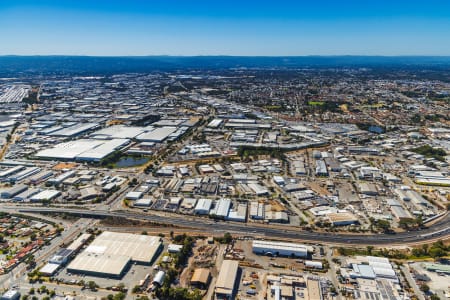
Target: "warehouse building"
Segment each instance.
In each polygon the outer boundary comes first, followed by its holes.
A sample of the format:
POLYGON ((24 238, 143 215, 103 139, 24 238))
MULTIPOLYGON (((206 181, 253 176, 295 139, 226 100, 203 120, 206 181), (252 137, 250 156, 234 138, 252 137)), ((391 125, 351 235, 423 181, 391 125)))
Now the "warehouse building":
POLYGON ((53 172, 51 171, 41 171, 30 178, 29 181, 32 184, 37 184, 42 182, 49 178, 53 175, 53 172))
POLYGON ((165 278, 165 272, 161 270, 153 277, 152 284, 155 285, 162 286, 163 283, 165 278))
POLYGON ((322 290, 321 288, 320 281, 314 278, 308 278, 307 283, 308 298, 311 300, 321 300, 324 298, 322 294, 322 290))
POLYGON ((335 226, 344 226, 353 224, 357 224, 359 221, 357 217, 351 213, 349 212, 337 212, 335 213, 331 213, 327 215, 327 216, 331 223, 335 226))
POLYGON ((20 165, 2 171, 1 173, 0 171, 0 178, 5 178, 11 175, 21 171, 21 170, 25 169, 25 166, 20 165))
POLYGON ((264 220, 265 214, 265 207, 264 203, 252 202, 251 201, 250 207, 250 211, 249 215, 251 219, 256 220, 264 220))
POLYGON ((200 199, 199 199, 194 209, 194 213, 200 215, 207 215, 209 212, 211 208, 212 204, 212 199, 202 198, 200 199))
POLYGON ((97 123, 78 123, 71 126, 60 129, 49 134, 50 136, 69 137, 74 137, 93 129, 97 128, 100 125, 97 123))
POLYGON ((29 188, 25 185, 21 184, 22 185, 16 185, 8 189, 1 192, 0 196, 4 199, 10 199, 19 194, 22 193, 28 189, 29 188))
POLYGON ((3 294, 0 299, 3 300, 19 300, 21 295, 18 290, 9 290, 3 294))
POLYGON ((363 194, 367 195, 374 196, 378 195, 378 191, 375 185, 375 184, 365 182, 361 182, 358 187, 361 194, 363 194))
POLYGON ((209 123, 208 123, 207 127, 212 128, 218 128, 223 122, 223 120, 221 119, 214 119, 209 123))
POLYGON ((217 201, 215 206, 214 209, 211 210, 210 214, 216 216, 220 218, 225 218, 229 215, 228 214, 231 207, 231 199, 226 198, 222 198, 218 201, 217 201))
POLYGON ((66 264, 69 260, 73 252, 72 250, 65 248, 61 248, 49 259, 49 263, 57 264, 62 265, 66 264))
POLYGON ((76 252, 80 250, 85 243, 92 237, 92 235, 87 233, 85 233, 81 235, 69 245, 66 249, 76 252))
POLYGON ((101 277, 106 277, 121 278, 126 272, 131 263, 131 260, 129 256, 117 255, 113 256, 108 254, 102 253, 97 254, 95 253, 84 251, 76 257, 76 259, 70 263, 67 269, 69 272, 101 277))
POLYGON ((8 177, 8 181, 13 182, 17 182, 21 181, 26 178, 36 174, 40 172, 41 169, 38 167, 27 167, 27 168, 15 174, 8 177))
POLYGON ((56 199, 57 197, 61 195, 61 192, 57 190, 44 190, 30 197, 30 201, 32 202, 36 202, 49 201, 56 199))
POLYGON ((278 256, 288 256, 303 257, 307 257, 308 253, 308 249, 305 245, 294 243, 271 241, 254 240, 252 244, 252 249, 254 253, 258 254, 278 256))
POLYGON ((112 125, 114 126, 107 127, 100 130, 96 131, 90 135, 92 138, 99 139, 131 139, 145 132, 153 130, 153 127, 140 127, 134 126, 116 125, 112 125))
POLYGON ((376 279, 385 279, 397 283, 398 279, 397 275, 391 264, 387 258, 381 257, 366 256, 364 257, 357 257, 356 262, 351 264, 351 270, 348 275, 352 278, 360 278, 373 280, 376 279))
POLYGON ((74 273, 88 274, 93 276, 110 277, 120 278, 125 274, 131 263, 149 264, 154 260, 161 249, 162 244, 160 238, 152 236, 123 233, 118 233, 105 231, 100 235, 81 253, 68 265, 68 271, 74 273))
POLYGON ((99 162, 107 156, 129 144, 130 140, 126 139, 98 140, 90 139, 81 139, 58 144, 51 148, 42 150, 36 153, 35 157, 39 159, 51 159, 73 161, 86 161, 99 162))
POLYGON ((226 219, 230 221, 240 222, 244 222, 246 221, 247 213, 247 204, 245 203, 239 203, 236 209, 230 209, 229 213, 226 219))
POLYGON ((60 265, 60 264, 51 263, 47 263, 40 269, 39 270, 40 273, 45 276, 53 276, 54 273, 59 269, 60 265))
POLYGON ((239 262, 234 260, 224 260, 221 267, 216 283, 215 289, 215 293, 216 299, 234 299, 235 289, 236 291, 236 283, 240 282, 238 281, 239 266, 239 262))
POLYGON ((160 143, 167 139, 169 136, 177 131, 177 127, 159 127, 161 128, 156 128, 152 131, 143 133, 136 137, 137 140, 147 142, 151 142, 160 143))
POLYGON ((193 286, 200 287, 198 288, 206 289, 208 286, 210 282, 211 278, 211 273, 209 269, 205 268, 196 268, 191 278, 190 283, 193 286))
POLYGON ((266 188, 257 183, 249 183, 248 186, 254 193, 258 196, 268 195, 269 194, 269 190, 266 188))
POLYGON ((315 174, 318 176, 328 176, 328 172, 326 164, 323 160, 316 160, 316 167, 315 174))
POLYGON ((15 201, 21 202, 25 201, 34 195, 40 192, 42 190, 39 188, 31 188, 33 189, 29 189, 17 195, 12 198, 15 201))

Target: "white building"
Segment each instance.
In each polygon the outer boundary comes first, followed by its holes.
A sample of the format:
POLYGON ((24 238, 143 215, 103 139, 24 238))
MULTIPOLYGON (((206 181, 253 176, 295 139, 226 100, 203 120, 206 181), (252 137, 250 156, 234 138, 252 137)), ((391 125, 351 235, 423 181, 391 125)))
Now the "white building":
POLYGON ((252 245, 252 249, 254 253, 258 254, 280 256, 287 256, 306 257, 308 253, 308 249, 305 245, 294 243, 281 242, 273 241, 268 241, 254 240, 252 245))

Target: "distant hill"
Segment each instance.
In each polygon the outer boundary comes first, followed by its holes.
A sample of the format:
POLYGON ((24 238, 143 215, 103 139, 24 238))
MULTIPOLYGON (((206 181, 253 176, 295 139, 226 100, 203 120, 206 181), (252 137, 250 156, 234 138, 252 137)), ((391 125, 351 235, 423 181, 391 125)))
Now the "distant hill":
POLYGON ((189 57, 165 56, 119 57, 73 56, 0 56, 0 76, 35 74, 108 74, 128 72, 146 72, 182 69, 219 69, 242 68, 337 68, 359 67, 380 68, 412 68, 423 67, 439 69, 448 69, 450 65, 450 56, 443 57, 425 56, 397 56, 393 57, 379 56, 309 56, 287 57, 251 57, 229 56, 193 56, 189 57))

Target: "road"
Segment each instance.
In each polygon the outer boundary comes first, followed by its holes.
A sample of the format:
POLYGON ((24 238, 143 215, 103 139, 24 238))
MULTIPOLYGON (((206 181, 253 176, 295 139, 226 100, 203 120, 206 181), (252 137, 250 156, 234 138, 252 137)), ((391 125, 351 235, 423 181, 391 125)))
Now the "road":
POLYGON ((336 276, 338 275, 336 273, 337 269, 335 264, 332 260, 333 256, 333 250, 334 249, 326 247, 328 248, 325 248, 326 254, 326 258, 329 264, 330 268, 328 274, 329 274, 328 279, 329 277, 332 281, 333 285, 335 288, 337 292, 336 296, 332 299, 340 300, 342 299, 341 295, 339 292, 340 288, 339 287, 339 283, 336 276))
POLYGON ((276 238, 307 241, 312 242, 320 242, 326 244, 363 245, 410 245, 449 237, 450 233, 450 214, 446 215, 429 227, 420 231, 406 232, 394 234, 380 234, 372 235, 332 233, 326 232, 315 232, 301 231, 297 228, 262 226, 258 224, 226 222, 215 222, 207 218, 188 217, 181 215, 170 213, 164 213, 150 212, 146 214, 132 211, 87 210, 50 207, 17 207, 3 206, 1 210, 10 212, 15 211, 37 213, 69 213, 84 217, 100 218, 109 217, 120 217, 128 219, 134 219, 191 228, 198 228, 210 233, 219 232, 227 232, 255 236, 268 236, 272 238, 276 238))
POLYGON ((404 266, 404 265, 400 267, 403 272, 405 276, 406 281, 407 281, 411 288, 413 288, 414 292, 414 293, 418 298, 420 300, 425 300, 425 298, 422 292, 418 286, 417 285, 414 279, 411 275, 409 268, 409 266, 404 266))

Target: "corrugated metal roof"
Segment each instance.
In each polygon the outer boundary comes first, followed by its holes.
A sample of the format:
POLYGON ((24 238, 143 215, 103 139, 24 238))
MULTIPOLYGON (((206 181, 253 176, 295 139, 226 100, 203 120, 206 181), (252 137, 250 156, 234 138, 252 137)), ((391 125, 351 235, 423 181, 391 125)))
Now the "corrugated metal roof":
POLYGON ((228 260, 224 260, 221 267, 220 272, 217 279, 215 289, 216 293, 221 294, 232 295, 237 275, 239 265, 239 261, 228 260))

